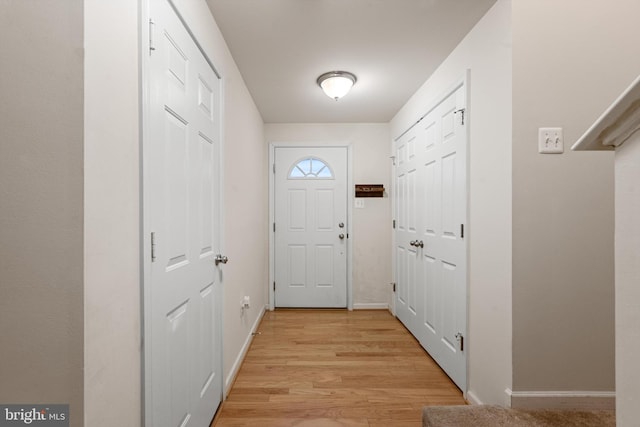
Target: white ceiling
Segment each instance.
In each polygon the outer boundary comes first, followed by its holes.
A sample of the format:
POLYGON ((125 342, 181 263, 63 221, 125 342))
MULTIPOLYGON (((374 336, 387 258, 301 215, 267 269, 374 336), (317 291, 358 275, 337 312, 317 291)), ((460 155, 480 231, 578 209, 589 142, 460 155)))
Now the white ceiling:
POLYGON ((388 122, 493 4, 497 0, 206 0, 265 122, 271 123, 388 122), (344 70, 356 74, 358 81, 350 93, 336 102, 326 96, 315 82, 321 73, 334 70, 344 70))

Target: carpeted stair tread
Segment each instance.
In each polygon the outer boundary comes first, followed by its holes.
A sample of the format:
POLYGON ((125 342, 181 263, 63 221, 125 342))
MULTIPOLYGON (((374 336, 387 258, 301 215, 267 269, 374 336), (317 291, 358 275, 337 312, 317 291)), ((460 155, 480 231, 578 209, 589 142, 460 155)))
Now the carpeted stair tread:
POLYGON ((430 427, 615 427, 615 411, 587 411, 565 410, 534 410, 510 409, 494 405, 470 405, 468 406, 432 406, 423 408, 423 427, 430 427))

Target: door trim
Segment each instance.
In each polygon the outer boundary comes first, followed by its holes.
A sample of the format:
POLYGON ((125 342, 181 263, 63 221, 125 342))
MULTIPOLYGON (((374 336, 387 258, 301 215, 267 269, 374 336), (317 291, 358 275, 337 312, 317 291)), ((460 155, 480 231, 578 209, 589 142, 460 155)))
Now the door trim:
POLYGON ((271 142, 269 146, 268 170, 269 180, 269 220, 268 224, 269 242, 269 280, 267 285, 269 292, 269 310, 275 310, 275 294, 273 286, 275 279, 275 234, 273 230, 273 226, 275 219, 275 175, 273 171, 275 159, 275 152, 276 148, 347 148, 347 219, 349 226, 348 230, 347 249, 347 310, 353 311, 352 283, 353 269, 352 261, 353 235, 352 206, 354 202, 352 167, 353 152, 351 143, 330 143, 326 144, 308 143, 299 143, 271 142))
MULTIPOLYGON (((151 110, 149 85, 150 75, 149 56, 150 48, 149 29, 151 1, 166 1, 180 21, 218 80, 219 97, 218 155, 217 165, 219 178, 217 217, 219 222, 219 241, 221 253, 225 253, 224 212, 222 205, 224 198, 224 156, 225 80, 219 72, 191 29, 173 0, 138 0, 140 22, 139 41, 139 112, 139 151, 140 219, 140 246, 139 250, 140 282, 140 349, 141 383, 140 418, 142 427, 147 425, 147 415, 152 413, 152 401, 148 397, 148 390, 151 390, 151 377, 146 373, 150 356, 147 351, 150 347, 150 324, 147 320, 148 315, 144 308, 150 306, 151 278, 151 221, 149 209, 150 203, 149 189, 151 185, 146 166, 150 148, 149 133, 151 110)), ((224 280, 222 275, 219 280, 221 289, 216 309, 218 314, 220 355, 218 364, 219 380, 222 386, 221 403, 227 398, 224 381, 224 280)))

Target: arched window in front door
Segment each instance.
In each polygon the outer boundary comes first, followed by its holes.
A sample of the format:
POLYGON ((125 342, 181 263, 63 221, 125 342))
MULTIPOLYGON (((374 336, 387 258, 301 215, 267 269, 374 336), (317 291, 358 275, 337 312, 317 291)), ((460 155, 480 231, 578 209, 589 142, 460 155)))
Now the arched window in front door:
POLYGON ((314 157, 309 157, 301 160, 294 164, 290 170, 288 175, 288 179, 333 179, 334 175, 329 165, 322 160, 314 157))

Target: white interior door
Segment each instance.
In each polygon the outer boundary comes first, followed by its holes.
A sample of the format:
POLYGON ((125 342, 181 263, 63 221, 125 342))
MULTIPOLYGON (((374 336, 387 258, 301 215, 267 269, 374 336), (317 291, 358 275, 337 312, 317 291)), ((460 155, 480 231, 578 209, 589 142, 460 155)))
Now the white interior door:
POLYGON ((347 243, 348 235, 347 212, 347 147, 276 147, 275 153, 274 206, 275 230, 275 307, 347 307, 347 243))
POLYGON ((220 248, 219 137, 219 80, 167 0, 150 0, 149 13, 154 23, 151 29, 152 47, 148 57, 149 102, 144 155, 147 230, 152 235, 147 262, 149 275, 145 282, 145 419, 147 426, 191 426, 200 427, 209 425, 222 397, 221 353, 221 273, 214 260, 220 248))
POLYGON ((465 111, 466 107, 466 83, 460 83, 431 109, 428 114, 397 141, 396 193, 397 227, 395 235, 397 284, 396 307, 398 317, 419 340, 428 352, 462 390, 466 391, 466 353, 465 344, 467 317, 467 250, 464 228, 467 221, 467 144, 465 111))

